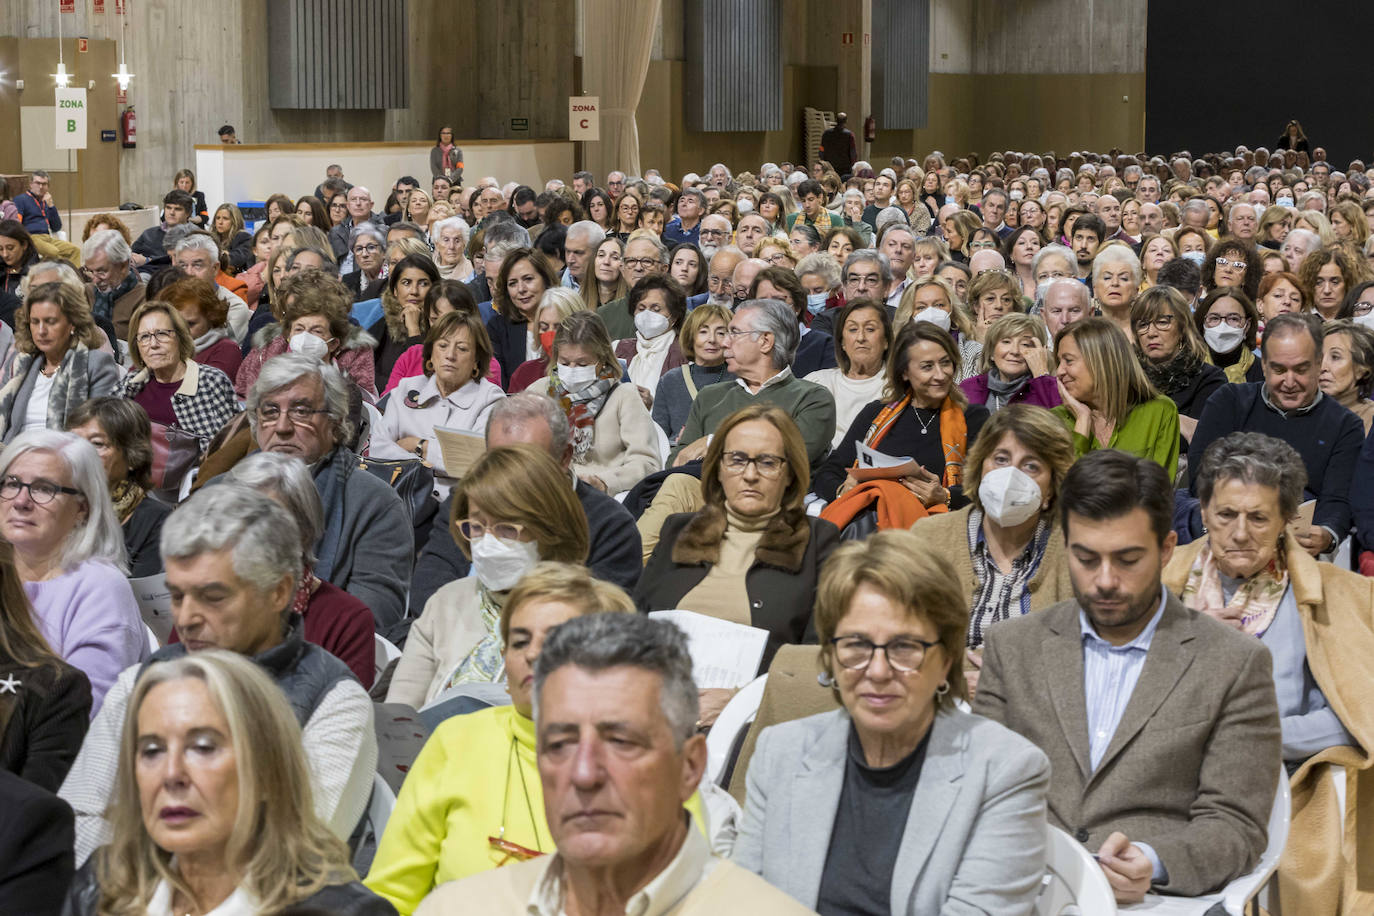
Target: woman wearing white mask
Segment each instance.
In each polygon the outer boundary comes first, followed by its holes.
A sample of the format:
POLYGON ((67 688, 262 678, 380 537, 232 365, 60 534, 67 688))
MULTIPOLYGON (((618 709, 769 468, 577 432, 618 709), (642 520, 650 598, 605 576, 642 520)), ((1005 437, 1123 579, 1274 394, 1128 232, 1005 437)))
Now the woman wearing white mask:
POLYGON ((594 312, 576 312, 566 317, 555 333, 552 345, 553 372, 526 389, 551 396, 565 410, 573 431, 573 470, 579 479, 612 495, 626 490, 646 476, 662 468, 657 431, 635 384, 622 381, 623 369, 612 348, 604 323, 594 312))
POLYGON ((971 700, 976 687, 987 629, 998 622, 1044 608, 1074 596, 1055 502, 1060 484, 1076 457, 1070 433, 1046 410, 1019 403, 1000 410, 987 423, 967 455, 965 485, 972 504, 958 511, 930 516, 917 522, 913 529, 931 553, 942 557, 953 567, 973 611, 969 623, 965 674, 971 700))
POLYGON ((542 560, 584 565, 590 545, 586 516, 563 470, 543 448, 524 444, 494 448, 485 453, 454 488, 451 531, 457 544, 471 562, 470 576, 450 582, 434 593, 410 631, 401 659, 394 670, 386 701, 420 707, 436 699, 445 689, 468 682, 501 682, 506 676, 500 628, 502 609, 508 593, 542 560))
POLYGON ((443 501, 454 481, 446 470, 436 431, 438 427, 483 435, 490 409, 506 395, 501 388, 481 376, 492 357, 492 346, 479 312, 459 310, 442 314, 429 330, 423 345, 424 374, 403 379, 389 397, 382 420, 372 432, 369 454, 377 459, 398 460, 418 457, 434 467, 436 498, 443 501))
MULTIPOLYGON (((1242 290, 1232 287, 1224 287, 1214 290, 1202 299, 1192 316, 1196 329, 1205 343, 1211 364, 1223 370, 1228 382, 1236 384, 1263 380, 1262 365, 1255 354, 1261 317, 1255 306, 1242 290)), ((1289 283, 1300 308, 1283 308, 1282 311, 1300 310, 1301 298, 1295 283, 1289 283)), ((1280 299, 1286 290, 1280 289, 1275 298, 1280 299)), ((1282 280, 1269 285, 1275 288, 1282 280)))
POLYGON ((974 332, 972 321, 965 309, 961 307, 958 295, 950 282, 940 276, 929 276, 912 281, 904 292, 893 321, 894 336, 911 321, 923 321, 932 323, 951 334, 959 351, 962 363, 970 372, 978 363, 982 347, 974 332))
POLYGON ((686 360, 677 341, 677 336, 687 312, 685 291, 677 281, 665 275, 649 275, 635 284, 628 294, 627 307, 633 317, 636 330, 635 336, 617 341, 614 346, 615 357, 626 362, 629 380, 636 385, 646 408, 651 408, 659 381, 668 371, 682 366, 686 360))
POLYGON ((1374 423, 1374 402, 1369 399, 1374 390, 1374 333, 1358 320, 1340 320, 1329 323, 1324 328, 1322 365, 1319 382, 1321 391, 1361 418, 1367 435, 1374 423))
POLYGON ((1138 359, 1147 377, 1156 390, 1172 399, 1177 409, 1180 430, 1184 439, 1190 440, 1207 401, 1216 390, 1228 383, 1224 372, 1207 361, 1209 355, 1207 346, 1198 334, 1187 302, 1181 293, 1171 287, 1160 286, 1144 291, 1133 304, 1130 315, 1138 359))

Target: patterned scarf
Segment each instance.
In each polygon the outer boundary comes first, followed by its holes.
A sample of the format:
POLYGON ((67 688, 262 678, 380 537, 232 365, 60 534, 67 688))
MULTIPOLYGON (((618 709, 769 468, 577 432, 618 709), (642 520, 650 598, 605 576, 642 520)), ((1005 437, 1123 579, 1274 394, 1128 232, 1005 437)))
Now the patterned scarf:
MULTIPOLYGON (((85 344, 78 341, 67 350, 54 376, 47 407, 47 429, 65 430, 68 410, 73 409, 90 398, 89 352, 85 344)), ((41 353, 32 354, 21 352, 15 356, 8 379, 0 390, 0 438, 9 433, 10 421, 17 419, 22 423, 23 417, 12 417, 14 403, 28 376, 35 360, 45 360, 41 353)))
POLYGON ((1154 363, 1142 357, 1141 364, 1147 376, 1156 389, 1166 395, 1171 395, 1188 387, 1196 379, 1202 368, 1203 361, 1186 348, 1182 348, 1174 356, 1162 363, 1154 363))
POLYGON ((111 496, 115 512, 121 524, 127 522, 133 512, 145 497, 145 490, 133 480, 125 479, 116 484, 111 491, 111 496))
MULTIPOLYGON (((939 410, 940 433, 945 459, 945 465, 941 484, 947 489, 961 484, 963 465, 967 448, 967 423, 963 412, 948 395, 939 410)), ((865 438, 865 444, 871 448, 876 448, 902 413, 912 403, 909 391, 903 398, 884 407, 871 425, 865 438)))
POLYGON ((1189 573, 1180 597, 1189 608, 1205 613, 1254 636, 1262 636, 1274 619, 1278 606, 1289 585, 1288 572, 1282 561, 1284 555, 1282 542, 1270 563, 1261 571, 1243 582, 1227 603, 1224 599, 1219 570, 1209 542, 1198 555, 1189 573))
POLYGON ((479 584, 477 590, 480 606, 480 615, 486 633, 471 651, 459 664, 443 685, 445 690, 462 683, 501 681, 505 676, 504 659, 499 631, 501 603, 493 592, 479 584))
POLYGON ((592 447, 594 435, 594 423, 610 394, 620 383, 619 371, 600 370, 597 379, 576 391, 569 391, 558 378, 556 366, 551 372, 548 393, 557 402, 567 415, 573 431, 574 461, 583 461, 592 447))
POLYGON ((293 598, 291 612, 303 617, 314 594, 321 584, 321 580, 314 574, 310 567, 306 566, 299 586, 293 598))
POLYGON ((1009 380, 1004 379, 998 369, 994 366, 987 372, 988 400, 988 406, 990 410, 995 412, 1010 403, 1022 390, 1028 386, 1033 377, 1028 371, 1015 379, 1009 380))

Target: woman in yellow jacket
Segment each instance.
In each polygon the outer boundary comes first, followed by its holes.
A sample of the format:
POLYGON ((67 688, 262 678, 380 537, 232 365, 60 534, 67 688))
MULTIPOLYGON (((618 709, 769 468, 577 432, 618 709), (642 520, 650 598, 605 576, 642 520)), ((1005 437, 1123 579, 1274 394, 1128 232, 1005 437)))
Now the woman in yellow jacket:
MULTIPOLYGON (((532 716, 533 667, 547 632, 566 620, 589 613, 608 611, 633 613, 636 607, 626 593, 614 585, 592 579, 585 567, 547 561, 536 566, 512 589, 502 609, 499 626, 504 648, 505 673, 512 704, 449 718, 434 731, 408 773, 365 882, 371 890, 390 901, 402 916, 412 913, 434 886, 555 850, 547 825, 535 749, 535 727, 532 716)), ((698 794, 687 805, 698 825, 707 824, 698 794)))

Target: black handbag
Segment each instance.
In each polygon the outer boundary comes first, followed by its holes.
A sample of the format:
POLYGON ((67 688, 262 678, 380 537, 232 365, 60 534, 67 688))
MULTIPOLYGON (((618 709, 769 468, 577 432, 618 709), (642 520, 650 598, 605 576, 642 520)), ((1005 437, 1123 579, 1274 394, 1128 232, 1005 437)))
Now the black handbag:
POLYGON ((415 534, 417 551, 423 546, 438 508, 438 502, 434 494, 434 469, 418 458, 399 460, 381 460, 360 456, 358 467, 383 481, 395 491, 407 508, 415 534))

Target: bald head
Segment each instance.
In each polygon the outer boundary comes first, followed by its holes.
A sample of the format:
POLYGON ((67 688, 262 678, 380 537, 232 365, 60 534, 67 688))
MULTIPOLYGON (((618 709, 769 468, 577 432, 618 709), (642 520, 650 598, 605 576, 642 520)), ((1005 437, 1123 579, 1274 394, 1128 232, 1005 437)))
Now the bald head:
POLYGON ((768 262, 758 258, 746 258, 735 266, 732 278, 732 283, 737 300, 747 298, 748 291, 758 273, 770 266, 768 262))
POLYGON ((975 278, 983 271, 1005 269, 1005 261, 1000 252, 992 249, 981 249, 974 253, 969 262, 970 271, 975 278))

